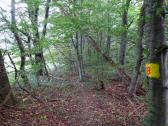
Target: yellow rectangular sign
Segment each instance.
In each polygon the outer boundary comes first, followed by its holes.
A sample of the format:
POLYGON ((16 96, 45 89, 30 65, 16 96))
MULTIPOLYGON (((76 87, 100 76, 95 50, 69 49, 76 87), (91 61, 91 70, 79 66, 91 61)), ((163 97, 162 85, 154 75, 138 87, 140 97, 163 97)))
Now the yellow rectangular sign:
POLYGON ((146 66, 146 73, 147 77, 152 78, 156 78, 156 79, 160 78, 160 68, 159 64, 153 63, 147 63, 146 66))

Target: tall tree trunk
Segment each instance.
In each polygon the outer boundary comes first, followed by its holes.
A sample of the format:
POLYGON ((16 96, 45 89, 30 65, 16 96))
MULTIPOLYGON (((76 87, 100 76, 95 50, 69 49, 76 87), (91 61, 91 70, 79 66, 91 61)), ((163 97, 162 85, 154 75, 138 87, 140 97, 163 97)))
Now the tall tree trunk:
POLYGON ((107 48, 106 52, 107 56, 111 57, 110 56, 110 52, 111 44, 111 36, 109 35, 110 33, 109 34, 110 30, 108 27, 108 32, 106 46, 106 50, 107 48))
POLYGON ((8 52, 8 57, 11 62, 11 63, 13 66, 15 73, 15 81, 17 81, 18 75, 18 71, 14 62, 12 58, 8 52))
POLYGON ((38 19, 39 11, 39 7, 37 7, 34 12, 34 23, 33 21, 35 33, 34 38, 35 36, 34 43, 35 48, 36 46, 37 52, 35 53, 35 57, 36 65, 40 67, 39 68, 37 72, 37 75, 43 75, 44 71, 44 63, 43 58, 44 60, 43 51, 43 50, 40 45, 40 37, 38 27, 38 19))
POLYGON ((84 75, 83 71, 82 58, 82 54, 80 52, 80 45, 81 47, 79 40, 79 34, 77 31, 76 36, 76 45, 75 43, 76 48, 75 46, 77 57, 77 64, 79 77, 82 82, 83 79, 83 75, 84 75))
POLYGON ((106 49, 107 49, 106 52, 107 56, 111 57, 110 56, 110 52, 111 42, 110 29, 110 15, 108 13, 108 23, 107 36, 106 49))
POLYGON ((149 59, 150 63, 154 63, 158 65, 159 67, 160 77, 157 78, 153 77, 149 77, 149 81, 151 92, 151 105, 150 114, 152 115, 152 119, 150 124, 147 126, 167 126, 168 124, 168 108, 167 110, 168 104, 168 84, 166 84, 166 81, 168 77, 166 74, 167 70, 165 67, 167 64, 166 60, 167 54, 165 50, 161 50, 160 52, 160 47, 166 45, 165 36, 165 17, 161 14, 163 14, 165 1, 163 0, 145 0, 144 2, 148 3, 147 4, 147 16, 151 18, 146 21, 148 21, 148 25, 145 27, 147 27, 146 32, 148 38, 147 39, 149 43, 150 51, 150 57, 149 59))
POLYGON ((12 0, 11 3, 12 10, 11 11, 11 24, 12 22, 11 26, 11 30, 14 36, 20 51, 20 56, 21 54, 20 59, 21 57, 20 72, 21 76, 24 82, 26 87, 30 88, 30 86, 28 78, 26 74, 25 67, 26 59, 24 46, 22 41, 21 38, 18 33, 18 29, 16 25, 15 9, 15 0, 12 0))
POLYGON ((107 48, 106 46, 107 50, 106 52, 107 56, 111 57, 110 56, 110 52, 111 42, 111 38, 108 34, 107 39, 107 48))
POLYGON ((31 46, 31 40, 29 35, 27 38, 27 44, 29 51, 29 55, 28 53, 29 60, 30 60, 32 65, 34 65, 34 61, 31 53, 30 54, 31 46))
POLYGON ((40 46, 40 43, 41 39, 45 38, 47 31, 47 20, 49 16, 49 5, 51 1, 52 0, 47 0, 46 5, 45 12, 45 16, 44 18, 45 22, 43 26, 42 34, 41 38, 40 35, 38 27, 38 23, 39 9, 39 5, 32 6, 28 4, 29 17, 31 21, 34 31, 35 31, 33 35, 34 37, 34 42, 33 40, 34 45, 36 48, 35 58, 35 62, 38 67, 37 74, 39 76, 44 74, 45 73, 48 77, 49 75, 46 65, 43 53, 43 47, 40 46))
POLYGON ((49 16, 49 12, 50 6, 49 5, 51 1, 52 0, 47 0, 45 11, 45 15, 44 20, 45 22, 43 27, 43 31, 42 34, 43 32, 43 37, 45 37, 47 32, 47 26, 48 22, 47 21, 49 16))
POLYGON ((81 81, 85 78, 83 78, 84 75, 83 63, 82 59, 83 61, 82 55, 80 49, 82 48, 80 47, 81 45, 80 46, 81 42, 79 42, 79 33, 77 32, 75 36, 76 40, 74 41, 72 37, 72 43, 75 49, 77 58, 77 66, 79 78, 81 81))
POLYGON ((135 69, 135 72, 133 76, 132 75, 132 79, 129 89, 130 96, 131 95, 133 96, 136 92, 138 84, 138 79, 140 75, 140 73, 143 57, 143 49, 144 51, 143 44, 143 36, 144 32, 145 18, 145 5, 144 3, 141 9, 139 20, 139 28, 138 33, 139 31, 138 45, 138 49, 137 47, 138 52, 136 53, 138 53, 138 57, 135 69))
POLYGON ((128 29, 127 30, 128 24, 128 11, 130 3, 131 0, 127 0, 126 3, 125 5, 124 3, 123 9, 124 9, 122 17, 122 26, 124 30, 121 35, 120 50, 119 59, 119 63, 122 65, 126 64, 125 63, 126 48, 127 43, 127 39, 128 29))
POLYGON ((16 104, 16 100, 13 94, 12 95, 12 90, 10 86, 6 70, 5 71, 4 61, 1 51, 0 52, 0 106, 3 105, 14 105, 16 104))
MULTIPOLYGON (((44 23, 42 35, 42 38, 45 38, 47 33, 47 28, 48 20, 47 22, 49 15, 49 11, 50 7, 49 3, 50 5, 51 0, 47 0, 46 5, 45 12, 44 23)), ((43 61, 46 75, 49 77, 49 73, 47 67, 46 62, 44 58, 44 55, 43 57, 43 61)))
POLYGON ((80 51, 81 61, 81 65, 83 77, 85 75, 84 62, 83 56, 84 44, 84 40, 82 35, 80 33, 80 51))
MULTIPOLYGON (((108 23, 107 21, 108 25, 107 32, 107 36, 106 49, 107 49, 106 52, 107 56, 111 57, 110 56, 110 53, 111 41, 110 31, 111 27, 110 29, 111 23, 110 24, 111 21, 110 14, 108 11, 107 18, 108 23)), ((110 1, 108 0, 109 5, 110 3, 110 1)))

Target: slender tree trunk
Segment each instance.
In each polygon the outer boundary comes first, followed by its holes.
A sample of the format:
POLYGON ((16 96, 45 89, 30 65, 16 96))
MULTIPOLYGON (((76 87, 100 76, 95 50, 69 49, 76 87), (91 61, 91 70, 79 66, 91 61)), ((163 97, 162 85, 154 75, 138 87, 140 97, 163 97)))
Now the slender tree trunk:
POLYGON ((11 30, 14 35, 15 39, 17 42, 18 48, 19 46, 20 53, 21 57, 20 55, 21 60, 20 69, 20 73, 26 87, 30 88, 30 86, 28 78, 26 74, 25 67, 26 59, 24 46, 22 41, 21 38, 18 33, 18 29, 16 25, 15 10, 15 0, 12 0, 11 3, 12 8, 11 15, 11 20, 12 24, 10 25, 12 25, 11 30))
POLYGON ((88 52, 87 50, 88 54, 89 58, 90 58, 92 53, 91 54, 91 50, 89 42, 87 42, 88 44, 87 43, 87 48, 88 52))
POLYGON ((4 61, 1 51, 0 52, 0 106, 3 105, 14 105, 16 104, 16 100, 12 92, 12 90, 10 86, 6 70, 5 71, 4 61))
POLYGON ((152 118, 151 123, 147 126, 167 126, 168 124, 168 112, 167 114, 168 108, 168 85, 166 82, 168 81, 166 81, 168 77, 166 74, 167 70, 167 66, 166 68, 164 67, 168 65, 166 60, 167 54, 165 50, 161 50, 160 52, 160 47, 166 45, 165 36, 165 18, 162 14, 164 10, 165 2, 164 0, 145 0, 144 2, 148 3, 147 4, 147 16, 151 18, 146 21, 148 21, 148 25, 145 27, 147 27, 146 32, 148 38, 147 39, 149 43, 150 51, 150 57, 149 59, 150 63, 154 63, 158 65, 159 65, 160 69, 159 68, 160 76, 159 78, 149 78, 149 82, 151 91, 151 106, 149 111, 152 116, 152 118))
POLYGON ((83 64, 82 59, 83 61, 81 52, 80 49, 81 49, 80 45, 81 47, 79 40, 79 34, 77 31, 75 38, 76 36, 76 41, 73 40, 73 37, 72 39, 72 43, 75 49, 77 58, 77 66, 79 78, 81 81, 85 78, 83 78, 84 72, 83 73, 84 68, 83 70, 83 64))
POLYGON ((107 51, 106 52, 107 56, 111 57, 110 56, 110 52, 111 42, 111 38, 108 34, 107 39, 107 46, 106 47, 107 51))
MULTIPOLYGON (((27 45, 30 53, 31 48, 31 40, 29 35, 27 38, 27 45)), ((31 53, 28 54, 29 60, 30 60, 32 65, 34 65, 34 61, 32 57, 32 54, 31 53)))
POLYGON ((110 56, 110 52, 111 42, 110 29, 110 24, 109 26, 110 22, 110 18, 108 13, 108 23, 107 36, 106 49, 107 49, 106 52, 107 56, 111 57, 110 56))
MULTIPOLYGON (((110 13, 108 13, 107 16, 108 25, 107 32, 107 38, 106 47, 107 51, 106 49, 106 53, 110 58, 110 52, 111 42, 110 29, 111 24, 110 21, 111 21, 110 17, 110 13)), ((110 1, 107 2, 110 4, 110 1)))
POLYGON ((125 62, 126 48, 128 39, 127 41, 128 28, 127 30, 128 24, 128 11, 130 3, 131 0, 127 0, 123 7, 124 11, 122 17, 122 26, 124 30, 122 33, 121 38, 120 47, 119 62, 122 66, 123 64, 124 66, 125 62))
POLYGON ((43 48, 40 47, 40 37, 38 27, 38 19, 39 11, 39 7, 37 7, 34 12, 34 23, 33 21, 35 33, 34 38, 35 36, 34 43, 35 48, 36 46, 37 52, 36 54, 35 52, 35 57, 36 65, 40 67, 39 68, 37 72, 38 77, 40 74, 42 76, 44 72, 44 66, 45 68, 44 63, 43 58, 44 60, 43 52, 43 48))
POLYGON ((49 5, 51 1, 52 0, 47 0, 46 4, 45 13, 44 21, 45 21, 43 28, 43 32, 41 33, 43 33, 43 37, 45 37, 47 32, 47 26, 48 22, 47 21, 49 16, 49 12, 50 6, 49 5))
POLYGON ((83 79, 83 71, 82 58, 82 54, 80 52, 80 47, 79 38, 79 34, 77 31, 76 36, 76 49, 77 59, 78 71, 79 77, 82 82, 83 79))
POLYGON ((135 69, 135 72, 133 76, 132 75, 132 79, 129 89, 130 96, 131 95, 133 96, 136 92, 138 84, 138 79, 140 75, 140 73, 143 57, 143 49, 144 51, 143 44, 143 36, 144 32, 145 18, 145 5, 144 3, 141 9, 139 21, 139 28, 138 33, 139 31, 138 47, 137 49, 138 51, 138 57, 135 69))
POLYGON ((83 54, 84 44, 83 37, 80 33, 80 49, 81 63, 82 73, 83 77, 85 74, 84 63, 83 54))
POLYGON ((34 31, 35 31, 33 35, 34 37, 34 42, 33 40, 34 45, 36 48, 35 58, 35 62, 39 69, 37 71, 37 75, 39 76, 44 74, 45 73, 48 77, 49 75, 46 65, 43 53, 43 47, 40 46, 40 43, 41 39, 42 39, 45 38, 47 31, 47 20, 49 16, 49 5, 51 1, 52 0, 47 0, 45 11, 45 16, 44 18, 45 22, 43 27, 42 36, 40 39, 40 36, 38 26, 38 22, 39 10, 39 6, 35 6, 31 7, 31 5, 28 5, 29 17, 31 21, 34 31))
MULTIPOLYGON (((42 33, 42 38, 45 38, 47 33, 47 28, 48 20, 47 22, 49 15, 49 11, 50 7, 49 3, 50 5, 51 0, 47 0, 46 4, 45 13, 44 21, 45 21, 43 28, 43 33, 42 31, 43 35, 42 33)), ((46 74, 48 77, 49 79, 49 73, 47 69, 46 62, 44 58, 44 55, 43 57, 43 61, 46 74)))
POLYGON ((10 54, 8 52, 8 56, 11 62, 11 64, 12 64, 15 71, 15 81, 17 81, 18 75, 18 71, 14 62, 10 54))

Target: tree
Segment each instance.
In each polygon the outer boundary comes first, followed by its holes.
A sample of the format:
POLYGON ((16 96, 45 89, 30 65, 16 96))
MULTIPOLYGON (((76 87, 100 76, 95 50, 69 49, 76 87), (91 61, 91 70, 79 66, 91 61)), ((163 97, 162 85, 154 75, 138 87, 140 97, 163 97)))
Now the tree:
POLYGON ((16 100, 12 92, 12 90, 10 86, 6 70, 5 71, 4 61, 1 51, 0 52, 0 83, 1 81, 0 86, 0 105, 14 105, 16 104, 16 100))
POLYGON ((135 68, 135 72, 133 73, 134 75, 132 77, 131 83, 129 89, 129 91, 130 95, 134 95, 136 92, 138 84, 138 79, 140 76, 140 72, 143 59, 143 49, 144 51, 143 42, 144 29, 145 21, 145 5, 143 2, 143 5, 141 9, 139 20, 139 28, 138 33, 139 31, 138 44, 138 49, 137 47, 138 53, 137 51, 138 55, 138 56, 135 68))
MULTIPOLYGON (((45 39, 47 32, 47 26, 48 22, 47 22, 49 15, 49 5, 51 1, 52 0, 47 0, 46 2, 45 9, 44 24, 43 26, 42 35, 40 35, 39 26, 39 14, 40 8, 39 10, 40 2, 39 0, 35 1, 26 1, 26 2, 28 6, 28 13, 29 17, 32 27, 32 35, 34 39, 33 40, 34 47, 36 48, 35 55, 35 62, 37 67, 38 67, 37 73, 38 77, 39 75, 43 75, 44 73, 48 76, 49 76, 48 74, 48 70, 47 70, 44 56, 43 51, 43 45, 41 44, 44 39, 45 39)), ((28 33, 26 34, 31 34, 29 33, 28 33)))
POLYGON ((127 3, 123 4, 123 9, 122 20, 122 24, 123 30, 121 34, 120 50, 119 59, 119 63, 122 65, 126 64, 125 63, 125 58, 127 45, 127 41, 128 37, 127 38, 128 32, 128 11, 130 4, 131 0, 126 0, 126 2, 127 3))
MULTIPOLYGON (((149 76, 149 81, 151 92, 151 109, 149 110, 151 115, 152 115, 151 122, 148 126, 164 126, 168 125, 168 123, 167 100, 168 96, 167 95, 168 91, 167 84, 167 74, 166 76, 167 70, 167 51, 160 48, 166 45, 165 36, 165 17, 163 14, 164 10, 165 2, 164 0, 145 0, 146 7, 147 22, 145 26, 146 42, 148 42, 150 51, 149 62, 154 64, 159 68, 157 72, 156 70, 158 76, 157 77, 153 76, 149 76)), ((149 73, 151 73, 156 67, 154 68, 151 67, 149 73)))
POLYGON ((82 47, 81 49, 82 43, 82 38, 81 38, 79 37, 79 33, 77 32, 75 36, 75 40, 76 38, 75 42, 73 38, 72 39, 72 43, 76 52, 77 58, 77 65, 79 77, 79 78, 82 82, 84 78, 84 69, 83 64, 82 51, 82 47), (78 39, 80 38, 80 40, 78 39))
POLYGON ((16 24, 16 20, 15 7, 15 0, 12 0, 11 3, 11 8, 12 6, 11 13, 11 25, 10 29, 13 34, 19 48, 20 52, 21 63, 20 66, 20 73, 22 74, 20 74, 23 79, 24 82, 26 87, 30 88, 30 86, 28 78, 26 74, 25 68, 26 60, 26 54, 23 42, 22 43, 22 38, 20 36, 18 32, 18 28, 16 24))

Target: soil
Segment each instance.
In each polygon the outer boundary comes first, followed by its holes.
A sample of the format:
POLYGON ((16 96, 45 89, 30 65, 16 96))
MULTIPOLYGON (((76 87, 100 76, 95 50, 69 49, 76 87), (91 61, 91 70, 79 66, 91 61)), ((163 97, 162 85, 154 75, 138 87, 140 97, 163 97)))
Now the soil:
POLYGON ((4 107, 0 107, 0 126, 141 126, 141 121, 145 116, 147 112, 145 101, 143 100, 144 96, 140 96, 135 99, 129 97, 127 90, 128 87, 121 82, 116 81, 112 82, 103 90, 87 89, 85 83, 81 82, 75 77, 71 77, 69 81, 69 85, 66 87, 61 89, 55 86, 37 88, 32 94, 35 95, 36 99, 29 94, 23 91, 16 92, 17 96, 21 101, 20 106, 15 107, 9 106, 4 107))

